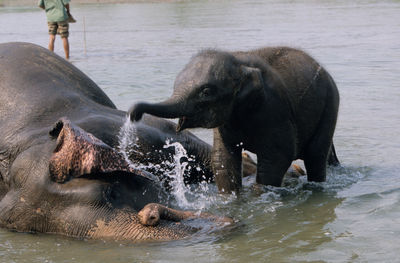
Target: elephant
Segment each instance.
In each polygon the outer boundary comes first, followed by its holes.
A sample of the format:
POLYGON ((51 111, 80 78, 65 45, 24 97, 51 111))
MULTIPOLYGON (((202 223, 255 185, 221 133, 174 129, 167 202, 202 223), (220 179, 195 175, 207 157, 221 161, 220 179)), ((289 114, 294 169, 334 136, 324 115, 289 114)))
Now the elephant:
POLYGON ((339 165, 332 140, 337 120, 339 104, 339 93, 333 78, 320 64, 304 51, 288 47, 265 47, 253 50, 232 52, 207 49, 196 54, 176 77, 172 97, 160 103, 139 102, 133 105, 129 111, 131 121, 139 121, 144 113, 164 118, 179 118, 177 131, 196 127, 213 128, 212 167, 218 189, 222 192, 237 192, 241 187, 241 153, 243 149, 257 154, 257 169, 256 182, 263 185, 281 186, 284 174, 293 160, 303 159, 308 180, 318 182, 326 181, 326 164, 339 165))
MULTIPOLYGON (((119 133, 127 118, 126 112, 120 111, 99 87, 81 71, 67 61, 44 48, 32 43, 0 43, 0 127, 2 134, 0 138, 0 227, 20 232, 52 233, 84 239, 105 239, 135 241, 175 240, 187 237, 199 229, 185 223, 177 224, 176 221, 195 218, 219 224, 223 221, 232 222, 229 218, 190 211, 181 211, 166 207, 168 194, 161 187, 157 176, 147 171, 132 167, 117 148, 119 144, 119 133), (144 206, 151 204, 152 210, 144 206)), ((189 155, 195 156, 194 164, 202 167, 210 173, 211 146, 190 133, 175 133, 176 125, 169 121, 151 116, 144 117, 145 121, 135 126, 137 139, 136 149, 139 154, 130 156, 133 163, 160 162, 170 155, 169 149, 162 149, 166 139, 179 142, 187 149, 189 155)))

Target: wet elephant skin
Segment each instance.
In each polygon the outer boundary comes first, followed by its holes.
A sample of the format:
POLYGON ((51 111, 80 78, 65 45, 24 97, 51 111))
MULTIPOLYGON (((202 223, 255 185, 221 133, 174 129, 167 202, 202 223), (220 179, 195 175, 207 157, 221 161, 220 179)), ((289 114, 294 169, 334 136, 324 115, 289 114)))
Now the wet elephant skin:
POLYGON ((333 78, 317 61, 303 51, 287 47, 266 47, 250 51, 228 52, 216 50, 204 50, 194 56, 176 78, 172 96, 164 102, 152 104, 144 102, 135 104, 130 110, 131 120, 136 121, 145 113, 164 118, 179 118, 178 131, 196 127, 213 128, 214 140, 211 160, 216 183, 221 192, 237 192, 241 187, 242 149, 249 150, 257 155, 257 183, 275 186, 281 186, 284 175, 293 160, 304 159, 308 180, 319 182, 326 180, 326 164, 338 164, 332 140, 336 124, 339 105, 339 93, 333 78))
MULTIPOLYGON (((165 196, 154 176, 145 171, 131 168, 117 151, 119 130, 126 120, 126 113, 118 110, 112 102, 98 86, 78 69, 63 59, 43 48, 29 43, 6 43, 0 45, 0 127, 2 134, 0 138, 0 226, 20 232, 30 232, 53 233, 82 238, 110 239, 135 241, 142 240, 168 240, 182 238, 191 234, 197 229, 162 218, 153 226, 146 226, 139 221, 138 213, 146 204, 162 202, 165 196)), ((137 127, 137 135, 140 142, 139 149, 144 153, 162 148, 167 138, 180 142, 187 148, 189 153, 195 155, 199 164, 210 172, 210 146, 190 133, 176 135, 174 123, 148 116, 137 127)), ((168 156, 168 152, 157 152, 160 154, 152 156, 152 161, 162 160, 168 156)), ((141 162, 137 159, 132 161, 141 162)))

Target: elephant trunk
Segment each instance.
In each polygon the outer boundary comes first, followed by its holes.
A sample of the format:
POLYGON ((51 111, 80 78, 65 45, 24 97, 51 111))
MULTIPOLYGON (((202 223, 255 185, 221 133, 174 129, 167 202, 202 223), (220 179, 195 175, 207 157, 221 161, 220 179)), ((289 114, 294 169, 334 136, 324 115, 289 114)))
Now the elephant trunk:
POLYGON ((155 226, 159 224, 161 219, 177 222, 184 220, 189 219, 201 218, 216 222, 223 225, 230 225, 235 222, 229 217, 217 216, 204 212, 199 213, 194 211, 181 211, 166 207, 162 205, 155 203, 150 203, 145 206, 138 214, 139 218, 141 224, 147 226, 155 226))
POLYGON ((159 103, 153 103, 155 104, 142 102, 136 104, 132 106, 128 113, 130 116, 131 121, 137 121, 141 119, 144 113, 150 114, 162 118, 177 118, 182 116, 182 107, 181 102, 174 99, 169 99, 159 103))
POLYGON ((199 213, 192 211, 181 211, 169 208, 159 204, 150 203, 141 210, 138 214, 132 211, 121 210, 113 212, 113 216, 109 218, 98 218, 96 219, 90 218, 94 221, 85 236, 94 239, 102 239, 123 240, 136 242, 141 241, 165 241, 182 239, 191 235, 201 229, 182 223, 175 223, 183 220, 196 219, 204 220, 214 224, 218 227, 226 227, 235 223, 232 218, 221 216, 216 216, 205 212, 199 213))
POLYGON ((186 128, 185 122, 186 120, 185 112, 190 112, 184 102, 184 99, 180 99, 173 96, 169 99, 165 101, 158 103, 153 103, 155 104, 141 102, 136 104, 132 106, 128 113, 130 117, 131 121, 139 121, 145 113, 150 114, 157 117, 164 118, 180 118, 177 128, 178 133, 179 132, 186 128))

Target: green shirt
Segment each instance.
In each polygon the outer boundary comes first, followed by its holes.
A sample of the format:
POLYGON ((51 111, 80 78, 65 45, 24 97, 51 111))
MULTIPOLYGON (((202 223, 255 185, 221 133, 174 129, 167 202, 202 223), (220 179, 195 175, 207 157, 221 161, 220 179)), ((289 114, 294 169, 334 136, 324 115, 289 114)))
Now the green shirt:
POLYGON ((49 22, 57 22, 64 21, 68 19, 67 11, 65 7, 65 5, 69 3, 71 1, 69 0, 39 0, 38 5, 40 6, 44 6, 45 8, 48 23, 49 22))

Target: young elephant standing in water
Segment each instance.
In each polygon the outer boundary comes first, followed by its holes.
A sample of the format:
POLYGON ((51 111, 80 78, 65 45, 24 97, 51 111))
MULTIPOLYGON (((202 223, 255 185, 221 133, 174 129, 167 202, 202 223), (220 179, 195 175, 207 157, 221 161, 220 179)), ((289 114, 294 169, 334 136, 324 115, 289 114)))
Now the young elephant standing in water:
POLYGON ((293 160, 303 158, 307 172, 308 180, 319 182, 326 180, 326 170, 327 160, 331 164, 338 164, 332 141, 337 118, 339 103, 339 93, 331 76, 321 65, 303 51, 285 47, 266 48, 245 52, 224 52, 213 50, 206 50, 193 57, 176 79, 172 98, 157 104, 139 103, 133 106, 130 111, 131 120, 139 120, 144 113, 166 118, 179 118, 178 131, 195 127, 214 128, 214 143, 212 153, 212 166, 219 191, 226 192, 238 191, 241 186, 241 151, 245 149, 257 154, 257 182, 266 185, 280 186, 284 175, 293 160))

